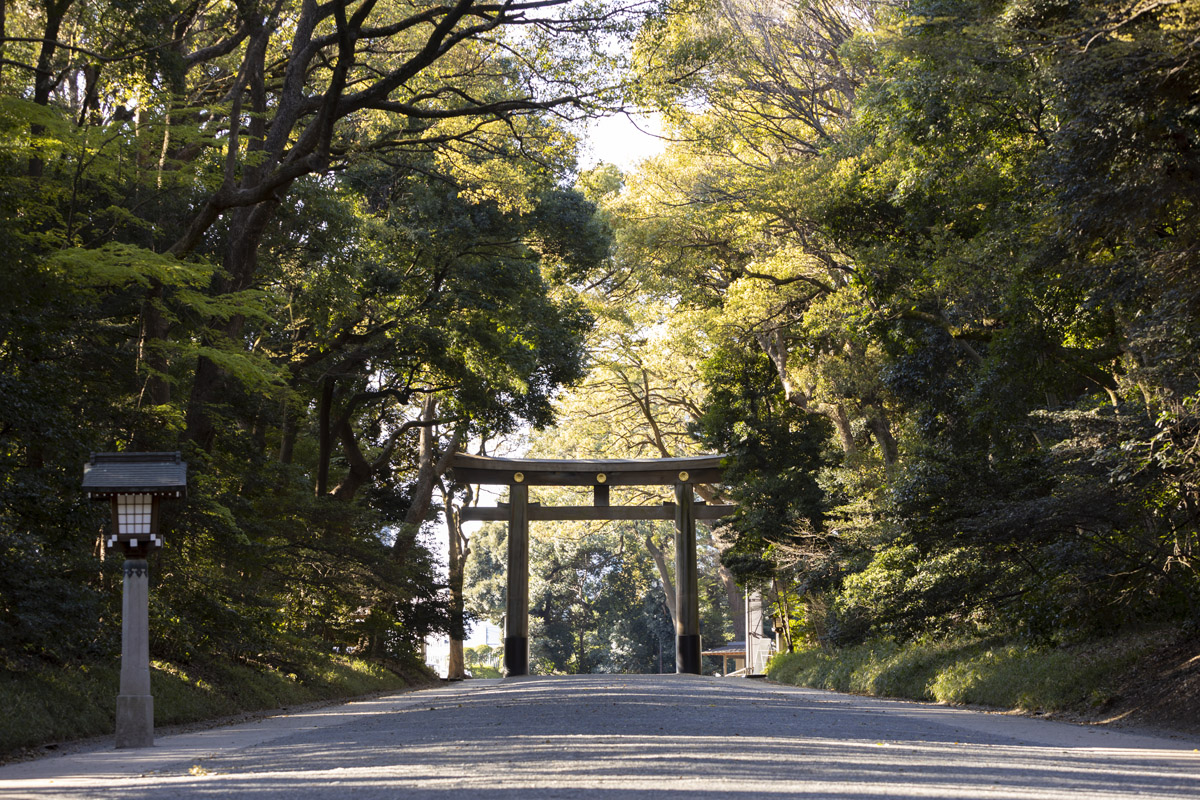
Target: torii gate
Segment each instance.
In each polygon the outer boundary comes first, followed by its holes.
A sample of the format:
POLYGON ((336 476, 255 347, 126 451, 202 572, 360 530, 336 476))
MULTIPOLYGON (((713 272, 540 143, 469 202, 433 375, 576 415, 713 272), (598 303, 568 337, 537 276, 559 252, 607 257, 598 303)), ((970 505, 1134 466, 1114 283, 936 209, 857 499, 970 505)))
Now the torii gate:
POLYGON ((693 485, 719 483, 723 474, 721 455, 681 458, 628 460, 620 459, 576 460, 512 459, 456 454, 450 466, 459 483, 509 485, 510 503, 492 507, 462 509, 462 521, 508 521, 507 568, 507 605, 504 642, 504 665, 507 676, 528 675, 529 654, 528 629, 529 546, 529 522, 580 520, 676 520, 676 673, 700 674, 701 654, 695 520, 715 520, 733 513, 735 505, 709 505, 694 500, 693 485), (593 486, 593 506, 545 507, 528 501, 529 485, 593 486), (676 502, 653 506, 610 506, 609 486, 674 485, 676 502))

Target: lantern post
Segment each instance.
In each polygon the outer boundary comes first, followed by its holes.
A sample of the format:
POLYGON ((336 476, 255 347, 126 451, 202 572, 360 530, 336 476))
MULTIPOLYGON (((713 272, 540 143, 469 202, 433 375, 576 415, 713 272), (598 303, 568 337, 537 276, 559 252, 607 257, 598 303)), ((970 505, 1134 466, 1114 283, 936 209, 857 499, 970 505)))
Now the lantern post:
POLYGON ((83 488, 90 499, 111 502, 112 530, 107 540, 107 548, 120 550, 125 554, 122 613, 122 654, 119 692, 116 713, 116 744, 118 748, 153 746, 153 699, 150 686, 148 605, 149 571, 147 556, 163 544, 159 529, 159 504, 163 498, 183 498, 186 494, 186 466, 179 453, 122 452, 118 453, 94 453, 84 468, 83 488))

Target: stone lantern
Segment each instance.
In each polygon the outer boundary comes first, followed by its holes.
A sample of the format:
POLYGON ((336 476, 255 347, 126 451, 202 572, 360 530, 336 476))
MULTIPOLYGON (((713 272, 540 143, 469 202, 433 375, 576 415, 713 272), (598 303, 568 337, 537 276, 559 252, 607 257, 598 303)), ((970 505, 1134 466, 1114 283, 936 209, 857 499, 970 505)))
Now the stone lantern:
POLYGON ((112 530, 107 541, 108 547, 119 549, 125 554, 122 617, 122 665, 116 717, 116 744, 117 748, 153 746, 153 700, 150 689, 148 610, 148 553, 163 545, 158 526, 160 501, 164 498, 183 498, 186 494, 186 466, 178 452, 170 453, 123 452, 119 453, 94 453, 85 468, 82 487, 91 499, 112 502, 112 530))

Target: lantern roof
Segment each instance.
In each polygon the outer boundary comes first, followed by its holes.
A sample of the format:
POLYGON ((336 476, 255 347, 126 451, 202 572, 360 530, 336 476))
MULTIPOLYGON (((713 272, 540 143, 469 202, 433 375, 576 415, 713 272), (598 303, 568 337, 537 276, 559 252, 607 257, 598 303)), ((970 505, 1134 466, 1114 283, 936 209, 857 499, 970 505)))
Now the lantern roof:
POLYGON ((90 462, 84 465, 83 489, 93 498, 121 494, 146 493, 163 496, 180 497, 186 494, 187 464, 181 461, 181 452, 121 452, 117 453, 93 453, 90 462))

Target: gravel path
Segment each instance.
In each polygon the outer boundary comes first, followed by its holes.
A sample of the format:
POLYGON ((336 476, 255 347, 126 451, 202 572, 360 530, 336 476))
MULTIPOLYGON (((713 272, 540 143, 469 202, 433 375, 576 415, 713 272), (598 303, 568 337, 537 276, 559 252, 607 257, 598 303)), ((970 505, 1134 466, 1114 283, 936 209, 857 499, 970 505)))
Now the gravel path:
POLYGON ((1069 798, 1073 800, 1136 798, 1200 798, 1200 742, 1145 736, 941 706, 860 698, 744 680, 673 676, 584 676, 476 681, 275 717, 247 724, 160 738, 154 749, 129 751, 104 749, 0 767, 0 798, 329 798, 333 800, 456 798, 735 798, 1069 798))

